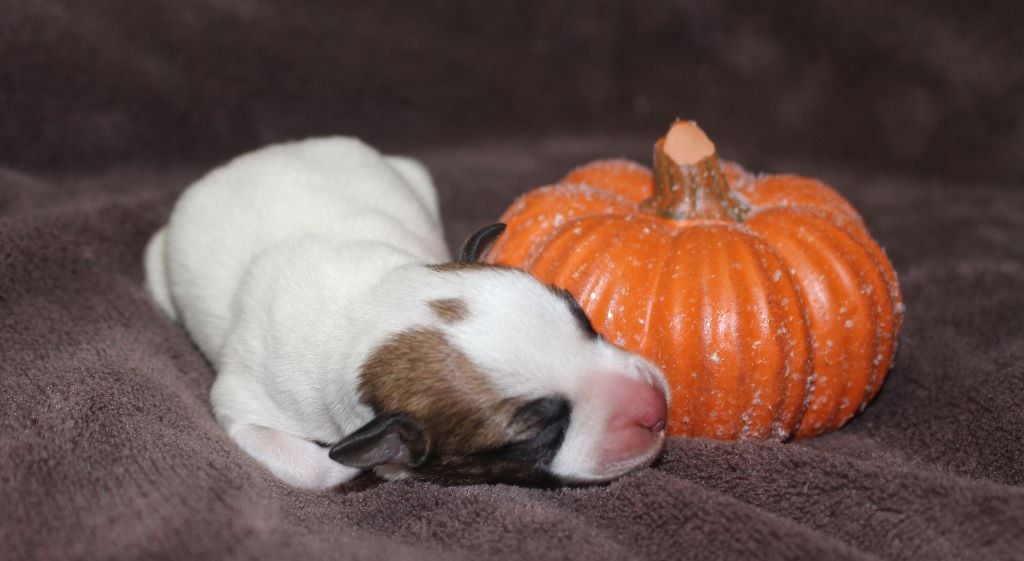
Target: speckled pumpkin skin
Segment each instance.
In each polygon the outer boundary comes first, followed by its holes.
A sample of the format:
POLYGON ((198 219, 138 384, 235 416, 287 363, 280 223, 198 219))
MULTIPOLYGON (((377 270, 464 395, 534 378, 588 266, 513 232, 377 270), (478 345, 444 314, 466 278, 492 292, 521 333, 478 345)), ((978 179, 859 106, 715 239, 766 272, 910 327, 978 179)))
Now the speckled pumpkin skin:
POLYGON ((652 195, 652 172, 641 164, 620 160, 605 160, 579 167, 557 184, 532 191, 517 199, 501 219, 509 227, 488 254, 487 261, 524 268, 542 280, 569 289, 580 301, 598 331, 610 341, 650 359, 664 369, 672 390, 668 434, 728 439, 803 438, 839 428, 868 403, 880 388, 894 356, 904 307, 893 266, 868 233, 860 216, 845 199, 820 181, 789 175, 752 176, 735 164, 722 161, 722 169, 733 192, 750 206, 744 222, 664 219, 638 210, 639 203, 652 195))

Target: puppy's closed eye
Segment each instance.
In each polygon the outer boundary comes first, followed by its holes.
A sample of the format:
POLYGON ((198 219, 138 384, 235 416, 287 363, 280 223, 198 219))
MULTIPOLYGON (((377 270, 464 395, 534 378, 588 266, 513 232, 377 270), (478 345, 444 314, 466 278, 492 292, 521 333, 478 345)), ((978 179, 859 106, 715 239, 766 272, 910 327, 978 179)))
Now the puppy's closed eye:
POLYGON ((571 406, 567 398, 559 397, 546 397, 532 400, 519 408, 513 416, 511 423, 521 426, 525 429, 545 427, 556 422, 568 420, 571 413, 571 406))
POLYGON ((487 452, 487 455, 494 458, 524 462, 539 465, 548 465, 556 454, 563 440, 571 419, 571 406, 569 400, 561 397, 546 397, 533 400, 522 406, 513 416, 510 423, 511 428, 518 436, 514 441, 497 449, 487 452))

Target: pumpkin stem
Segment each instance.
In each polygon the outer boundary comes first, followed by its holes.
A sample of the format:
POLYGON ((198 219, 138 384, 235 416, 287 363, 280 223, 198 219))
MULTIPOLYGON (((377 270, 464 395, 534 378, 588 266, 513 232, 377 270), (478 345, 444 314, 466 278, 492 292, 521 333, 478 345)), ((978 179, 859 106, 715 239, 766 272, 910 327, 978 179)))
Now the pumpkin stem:
POLYGON ((694 121, 677 120, 665 136, 654 145, 654 194, 640 204, 642 210, 666 218, 679 220, 706 219, 742 222, 749 209, 745 203, 732 193, 720 166, 714 145, 694 121))

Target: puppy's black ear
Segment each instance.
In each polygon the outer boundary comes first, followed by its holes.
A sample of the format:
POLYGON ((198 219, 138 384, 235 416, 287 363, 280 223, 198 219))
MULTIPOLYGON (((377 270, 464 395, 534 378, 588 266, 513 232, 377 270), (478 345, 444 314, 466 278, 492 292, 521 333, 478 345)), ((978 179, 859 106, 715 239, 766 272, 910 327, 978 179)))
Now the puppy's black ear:
POLYGON ((332 446, 329 453, 330 458, 344 465, 362 469, 371 468, 380 465, 399 465, 409 467, 419 466, 425 460, 429 450, 429 442, 420 425, 412 416, 403 413, 381 414, 359 429, 332 446))
POLYGON ((507 226, 503 223, 495 223, 482 228, 470 236, 464 243, 458 253, 456 261, 462 263, 474 263, 478 262, 488 249, 504 231, 507 226))

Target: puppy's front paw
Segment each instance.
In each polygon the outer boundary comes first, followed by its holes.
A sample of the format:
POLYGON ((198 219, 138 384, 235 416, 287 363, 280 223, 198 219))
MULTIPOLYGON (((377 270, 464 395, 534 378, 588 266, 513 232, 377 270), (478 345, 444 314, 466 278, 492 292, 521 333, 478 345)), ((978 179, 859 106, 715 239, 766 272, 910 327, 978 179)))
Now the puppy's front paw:
POLYGON ((362 470, 342 465, 330 459, 327 455, 326 450, 324 450, 324 459, 331 464, 324 467, 317 481, 315 489, 331 489, 350 482, 358 476, 362 470))
POLYGON ((259 425, 240 423, 231 426, 228 430, 229 434, 241 448, 280 479, 291 485, 306 489, 321 490, 331 488, 351 480, 360 474, 361 470, 340 464, 331 459, 327 449, 313 442, 282 431, 259 425))

